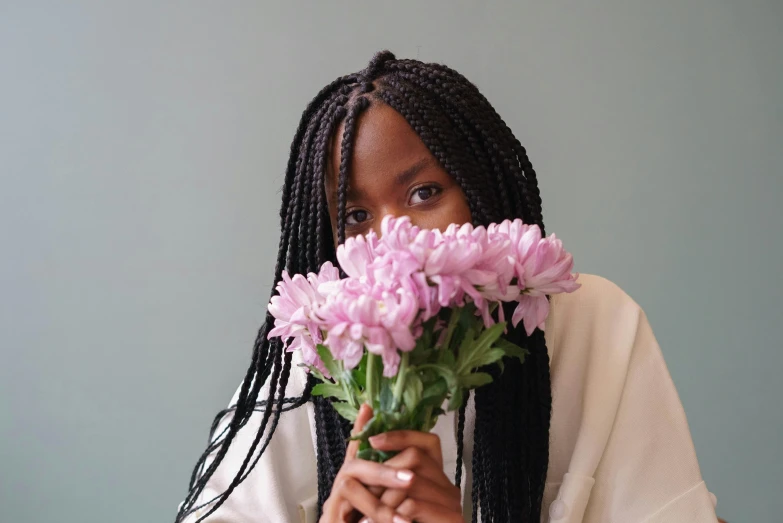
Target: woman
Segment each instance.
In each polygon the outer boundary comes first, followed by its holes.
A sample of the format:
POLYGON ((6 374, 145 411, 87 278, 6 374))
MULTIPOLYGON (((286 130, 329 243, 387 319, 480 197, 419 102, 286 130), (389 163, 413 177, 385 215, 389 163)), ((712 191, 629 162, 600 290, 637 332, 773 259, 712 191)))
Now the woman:
MULTIPOLYGON (((713 501, 702 480, 683 410, 643 311, 627 295, 606 280, 582 274, 578 292, 553 297, 545 331, 537 330, 528 338, 521 328, 508 334, 531 351, 524 363, 509 360, 492 384, 477 389, 457 415, 444 415, 430 434, 407 431, 391 433, 372 444, 380 449, 402 451, 384 465, 355 459, 355 447, 345 445, 351 429, 325 399, 310 395, 314 383, 278 339, 266 340, 273 319, 267 314, 254 347, 252 362, 230 408, 215 419, 212 442, 195 468, 188 496, 181 505, 177 521, 251 522, 334 522, 368 520, 377 523, 415 521, 426 523, 464 521, 533 522, 675 521, 716 522, 713 501)), ((293 142, 283 190, 280 241, 275 278, 279 282, 283 268, 294 274, 315 271, 326 260, 335 261, 335 246, 350 236, 378 229, 383 215, 409 215, 414 225, 441 229, 452 223, 488 224, 512 217, 544 227, 536 175, 523 147, 475 86, 447 66, 396 59, 390 52, 381 52, 361 72, 341 77, 324 88, 305 110, 293 142)), ((364 406, 354 430, 372 415, 364 406)))

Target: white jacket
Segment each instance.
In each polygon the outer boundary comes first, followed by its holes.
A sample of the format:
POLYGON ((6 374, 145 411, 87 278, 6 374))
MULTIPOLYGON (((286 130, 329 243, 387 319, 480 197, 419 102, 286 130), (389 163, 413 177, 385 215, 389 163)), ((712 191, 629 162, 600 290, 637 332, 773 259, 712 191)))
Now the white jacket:
MULTIPOLYGON (((580 275, 581 288, 573 294, 553 296, 545 331, 550 358, 553 402, 550 436, 550 458, 541 519, 553 523, 591 523, 716 522, 714 499, 702 480, 685 413, 642 308, 615 285, 597 276, 580 275)), ((314 417, 311 403, 306 406, 283 414, 270 444, 255 469, 219 509, 206 520, 212 523, 315 523, 317 491, 314 417)), ((241 464, 260 423, 261 413, 256 413, 240 432, 201 498, 204 502, 224 490, 241 464)), ((453 481, 456 463, 455 414, 442 415, 434 430, 441 437, 445 471, 453 481)), ((466 416, 463 504, 467 522, 470 518, 472 431, 475 411, 470 404, 466 416)), ((298 395, 304 387, 305 373, 296 367, 289 383, 287 396, 298 395)))

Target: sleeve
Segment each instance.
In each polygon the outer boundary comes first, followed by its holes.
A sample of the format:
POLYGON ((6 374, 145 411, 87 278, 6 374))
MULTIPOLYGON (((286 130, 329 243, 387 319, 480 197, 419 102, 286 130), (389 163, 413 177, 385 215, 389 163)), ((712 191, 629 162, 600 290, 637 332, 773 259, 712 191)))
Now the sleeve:
POLYGON ((610 435, 594 476, 595 481, 585 513, 584 523, 612 522, 635 523, 681 522, 698 523, 717 523, 712 497, 702 479, 684 410, 664 361, 661 351, 644 313, 639 309, 640 317, 628 364, 626 378, 610 435))
MULTIPOLYGON (((316 493, 316 463, 308 412, 309 404, 283 413, 274 434, 254 469, 217 510, 204 519, 204 523, 297 523, 310 520, 309 506, 316 493)), ((195 523, 208 512, 213 505, 209 502, 225 491, 242 465, 259 430, 263 414, 259 409, 253 413, 247 424, 238 432, 227 453, 201 494, 194 507, 204 506, 187 516, 182 523, 195 523)), ((232 414, 228 414, 220 423, 215 432, 215 438, 219 437, 231 422, 232 414)), ((208 467, 217 453, 216 449, 207 460, 208 467)), ((264 390, 258 397, 265 397, 264 390)), ((234 405, 238 391, 232 401, 234 405)), ((257 449, 254 458, 259 454, 257 449)))

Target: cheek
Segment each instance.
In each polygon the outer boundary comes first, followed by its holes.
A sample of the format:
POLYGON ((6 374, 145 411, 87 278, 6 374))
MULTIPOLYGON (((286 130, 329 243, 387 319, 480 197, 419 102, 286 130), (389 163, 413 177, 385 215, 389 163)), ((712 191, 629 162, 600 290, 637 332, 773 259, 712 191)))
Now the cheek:
POLYGON ((460 194, 460 198, 458 200, 455 204, 456 209, 454 210, 455 214, 461 217, 459 223, 467 223, 472 221, 472 216, 470 208, 464 195, 460 194))
POLYGON ((444 201, 438 206, 436 210, 422 213, 414 222, 418 225, 422 227, 434 229, 445 230, 450 224, 455 223, 461 225, 472 221, 470 209, 461 191, 456 191, 445 196, 444 201))
POLYGON ((458 186, 454 186, 445 196, 446 201, 449 212, 452 216, 452 223, 464 224, 472 221, 471 211, 464 193, 458 186))

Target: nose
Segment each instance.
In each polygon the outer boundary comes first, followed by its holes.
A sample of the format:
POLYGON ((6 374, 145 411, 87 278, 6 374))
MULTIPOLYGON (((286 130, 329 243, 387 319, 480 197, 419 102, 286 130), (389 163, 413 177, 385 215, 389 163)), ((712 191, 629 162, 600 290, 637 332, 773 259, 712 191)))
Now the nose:
POLYGON ((386 216, 391 216, 396 218, 407 215, 411 218, 411 223, 416 225, 415 221, 413 216, 404 212, 405 211, 392 206, 381 209, 380 215, 373 221, 373 225, 372 229, 379 238, 381 237, 381 227, 383 220, 386 216))

